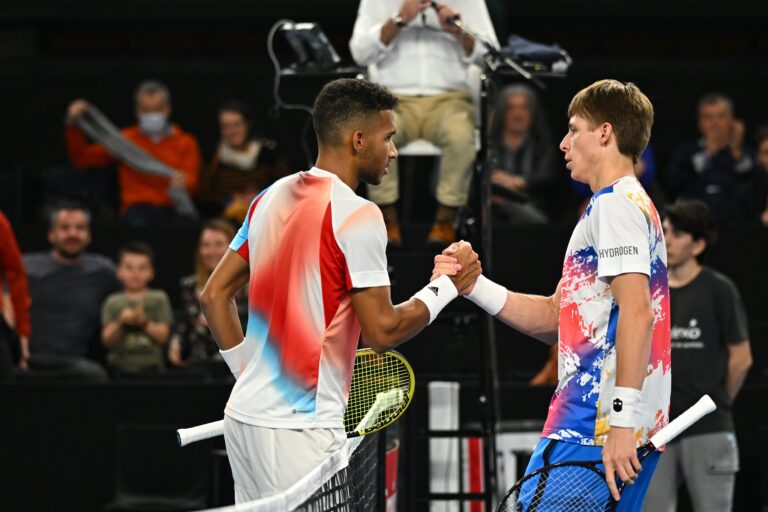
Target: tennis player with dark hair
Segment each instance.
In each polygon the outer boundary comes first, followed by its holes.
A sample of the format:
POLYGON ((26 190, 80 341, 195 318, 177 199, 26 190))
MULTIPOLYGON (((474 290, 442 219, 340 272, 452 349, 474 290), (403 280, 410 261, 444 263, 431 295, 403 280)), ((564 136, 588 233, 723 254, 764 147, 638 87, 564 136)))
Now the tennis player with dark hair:
POLYGON ((679 200, 666 208, 663 224, 669 261, 669 276, 671 300, 671 335, 672 355, 675 365, 672 376, 671 417, 677 417, 705 393, 709 394, 717 405, 716 411, 702 419, 683 434, 681 438, 667 445, 667 451, 658 466, 649 490, 644 509, 650 512, 674 512, 677 508, 677 496, 680 483, 685 483, 695 512, 726 512, 732 510, 735 479, 740 464, 732 414, 732 404, 743 383, 752 362, 746 312, 737 288, 728 277, 701 264, 701 259, 716 240, 717 231, 715 219, 706 203, 695 200, 679 200))
MULTIPOLYGON (((659 453, 648 456, 641 469, 636 450, 668 422, 670 387, 670 351, 669 294, 666 269, 666 252, 661 223, 655 207, 635 177, 633 166, 649 140, 654 111, 648 98, 634 85, 602 79, 579 92, 570 103, 568 131, 560 144, 573 180, 589 184, 594 194, 573 233, 566 252, 561 280, 552 296, 535 296, 511 292, 481 275, 467 297, 501 320, 521 332, 550 344, 559 342, 559 383, 552 399, 544 429, 526 473, 556 462, 603 460, 607 483, 615 500, 620 498, 619 511, 639 510, 659 453), (629 484, 620 497, 616 477, 629 484)), ((435 274, 452 274, 454 261, 450 256, 437 256, 435 274)), ((558 493, 556 485, 545 491, 558 493)), ((524 503, 526 489, 519 496, 524 503)))
POLYGON ((314 124, 320 151, 314 168, 282 178, 254 199, 243 225, 201 294, 203 310, 222 354, 237 380, 225 410, 224 434, 233 475, 237 503, 264 497, 285 490, 345 444, 343 420, 360 332, 365 343, 377 351, 385 351, 413 337, 435 318, 441 309, 473 282, 482 270, 476 254, 466 245, 457 257, 464 270, 455 277, 444 276, 431 282, 406 302, 392 306, 385 250, 387 238, 382 214, 376 205, 354 194, 359 182, 378 184, 397 153, 391 137, 395 134, 393 110, 398 100, 383 87, 358 79, 340 79, 327 84, 320 92, 314 105, 314 124), (248 282, 249 316, 245 340, 232 297, 248 282))

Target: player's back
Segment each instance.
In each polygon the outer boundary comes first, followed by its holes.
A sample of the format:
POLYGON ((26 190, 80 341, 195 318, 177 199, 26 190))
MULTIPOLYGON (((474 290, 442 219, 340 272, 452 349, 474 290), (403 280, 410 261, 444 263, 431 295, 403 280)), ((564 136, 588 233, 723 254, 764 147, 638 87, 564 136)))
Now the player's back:
POLYGON ((246 342, 253 343, 254 356, 237 382, 227 408, 227 413, 243 422, 272 427, 294 426, 298 428, 337 426, 343 415, 360 327, 351 305, 350 291, 353 287, 349 262, 359 260, 361 256, 348 249, 365 243, 355 232, 383 229, 380 212, 373 204, 359 197, 335 175, 317 168, 280 179, 253 202, 233 248, 250 262, 250 278, 248 290, 249 314, 246 342))

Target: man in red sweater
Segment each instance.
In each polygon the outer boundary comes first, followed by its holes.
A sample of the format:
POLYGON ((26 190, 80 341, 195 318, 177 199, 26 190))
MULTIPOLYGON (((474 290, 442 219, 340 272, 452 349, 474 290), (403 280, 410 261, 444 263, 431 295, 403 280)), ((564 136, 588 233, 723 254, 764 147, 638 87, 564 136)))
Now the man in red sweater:
MULTIPOLYGON (((144 173, 133 168, 123 162, 118 163, 122 215, 124 222, 137 226, 173 219, 175 212, 169 192, 169 186, 185 188, 191 196, 197 189, 201 158, 198 144, 194 136, 185 132, 177 125, 169 122, 171 108, 170 93, 165 85, 156 81, 145 81, 138 86, 135 95, 135 107, 138 124, 124 128, 121 133, 133 143, 178 172, 173 180, 144 173)), ((115 162, 115 158, 100 145, 89 143, 84 133, 73 121, 88 108, 88 103, 81 98, 69 104, 67 116, 66 141, 71 163, 78 168, 103 167, 115 162)))

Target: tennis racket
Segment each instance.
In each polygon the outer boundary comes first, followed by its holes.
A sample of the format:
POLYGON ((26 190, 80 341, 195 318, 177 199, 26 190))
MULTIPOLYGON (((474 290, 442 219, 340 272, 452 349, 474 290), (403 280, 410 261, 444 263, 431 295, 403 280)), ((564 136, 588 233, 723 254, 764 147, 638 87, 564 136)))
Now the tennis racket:
MULTIPOLYGON (((611 495, 604 472, 597 466, 603 464, 601 460, 554 463, 538 469, 523 477, 507 492, 496 512, 607 512, 614 511, 618 504, 611 495)), ((708 395, 704 395, 699 401, 654 435, 649 442, 638 449, 638 458, 641 462, 652 453, 671 441, 705 415, 715 410, 716 406, 708 395)), ((616 480, 620 493, 624 488, 624 483, 616 480)))
MULTIPOLYGON (((396 421, 404 412, 412 400, 415 388, 415 378, 411 366, 401 354, 393 350, 380 354, 366 348, 357 351, 355 359, 349 397, 344 419, 344 428, 349 438, 363 436, 380 430, 396 421)), ((214 422, 201 425, 195 427, 177 430, 177 441, 181 447, 194 442, 223 435, 224 420, 214 422)))

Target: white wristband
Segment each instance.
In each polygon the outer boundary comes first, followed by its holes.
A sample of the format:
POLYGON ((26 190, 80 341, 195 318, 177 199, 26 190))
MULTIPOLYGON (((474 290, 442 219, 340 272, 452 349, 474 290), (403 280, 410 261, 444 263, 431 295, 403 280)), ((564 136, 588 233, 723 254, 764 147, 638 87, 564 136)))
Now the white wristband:
POLYGON ((477 279, 471 293, 465 297, 479 306, 492 316, 496 316, 502 309, 506 302, 508 293, 506 288, 488 279, 481 274, 477 279))
POLYGON ((222 357, 230 369, 235 378, 238 379, 241 374, 245 369, 253 356, 255 343, 251 343, 244 339, 241 343, 229 349, 219 351, 222 357))
POLYGON ((431 324, 443 308, 459 295, 455 286, 449 277, 442 274, 439 278, 431 282, 411 297, 421 301, 427 306, 430 316, 429 324, 431 324))
POLYGON ((628 428, 635 428, 634 418, 636 406, 641 398, 641 391, 633 388, 621 387, 615 387, 610 407, 609 425, 613 427, 628 428))

